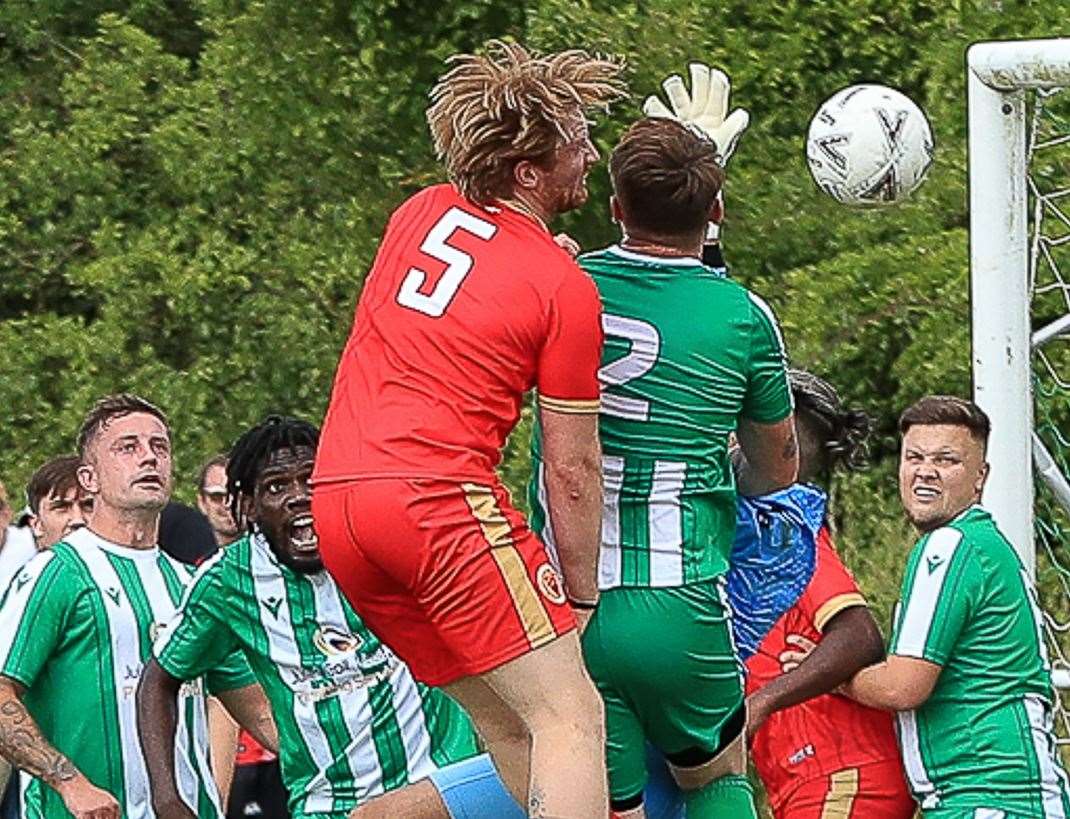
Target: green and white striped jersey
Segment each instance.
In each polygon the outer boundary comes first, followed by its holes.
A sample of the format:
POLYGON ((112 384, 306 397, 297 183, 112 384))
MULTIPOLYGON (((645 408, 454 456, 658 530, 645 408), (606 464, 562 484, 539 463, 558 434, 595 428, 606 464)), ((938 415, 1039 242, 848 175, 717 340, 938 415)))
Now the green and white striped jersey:
MULTIPOLYGON (((580 256, 579 265, 593 277, 602 298, 605 344, 599 378, 603 388, 599 424, 603 453, 604 507, 599 572, 599 587, 673 587, 709 580, 725 572, 735 529, 737 492, 728 456, 728 438, 742 417, 765 424, 781 421, 792 413, 784 347, 775 318, 766 304, 744 287, 694 258, 667 258, 642 255, 614 247, 580 256)), ((535 429, 533 479, 529 491, 533 528, 554 552, 555 546, 547 515, 539 430, 535 429)))
MULTIPOLYGON (((46 738, 95 784, 117 797, 126 819, 154 818, 146 769, 138 738, 135 698, 136 687, 157 631, 170 620, 193 570, 156 549, 139 550, 110 543, 85 528, 72 532, 65 541, 34 557, 14 578, 0 606, 0 673, 25 687, 23 701, 46 738)), ((202 684, 199 679, 184 686, 180 694, 178 731, 175 755, 179 795, 200 819, 214 819, 221 815, 220 802, 208 763, 207 728, 202 684)), ((23 776, 23 814, 27 819, 69 817, 57 793, 39 781, 23 776)), ((255 681, 240 655, 225 656, 207 680, 209 690, 223 691, 251 684, 255 681)))
POLYGON ((908 560, 889 653, 927 660, 943 668, 933 691, 922 707, 897 715, 903 763, 914 795, 924 810, 997 809, 1015 816, 1070 818, 1067 776, 1056 757, 1052 719, 1052 684, 1035 591, 1017 554, 984 509, 974 505, 945 526, 926 534, 917 542, 908 560))
POLYGON ((189 679, 204 673, 234 649, 242 650, 269 699, 279 731, 281 774, 290 796, 289 809, 294 818, 341 817, 369 798, 427 776, 435 769, 478 753, 474 730, 465 712, 444 693, 415 682, 406 666, 366 628, 326 571, 302 575, 279 563, 265 539, 259 534, 241 539, 204 564, 197 573, 172 624, 159 637, 154 651, 161 666, 175 677, 189 679))

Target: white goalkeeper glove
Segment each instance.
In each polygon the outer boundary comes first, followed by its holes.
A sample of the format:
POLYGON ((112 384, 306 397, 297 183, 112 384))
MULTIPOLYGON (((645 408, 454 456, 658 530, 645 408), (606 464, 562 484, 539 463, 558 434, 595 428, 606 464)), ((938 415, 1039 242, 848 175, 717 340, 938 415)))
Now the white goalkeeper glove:
POLYGON ((665 79, 662 84, 671 106, 671 111, 656 94, 648 96, 643 105, 643 113, 650 117, 671 118, 696 129, 716 144, 722 165, 726 165, 736 146, 740 137, 749 124, 749 113, 744 109, 738 108, 728 114, 731 81, 725 73, 701 63, 694 62, 689 65, 691 80, 691 90, 689 94, 682 78, 675 74, 665 79))
MULTIPOLYGON (((749 113, 744 108, 738 108, 728 114, 731 81, 726 74, 703 63, 691 62, 689 66, 691 81, 690 94, 679 75, 674 74, 665 79, 662 84, 671 106, 671 111, 657 95, 649 95, 642 106, 645 116, 673 119, 695 129, 716 144, 723 167, 727 164, 742 134, 749 125, 749 113)), ((706 243, 719 241, 720 225, 710 222, 707 228, 706 243)), ((718 196, 723 203, 723 193, 718 196)))

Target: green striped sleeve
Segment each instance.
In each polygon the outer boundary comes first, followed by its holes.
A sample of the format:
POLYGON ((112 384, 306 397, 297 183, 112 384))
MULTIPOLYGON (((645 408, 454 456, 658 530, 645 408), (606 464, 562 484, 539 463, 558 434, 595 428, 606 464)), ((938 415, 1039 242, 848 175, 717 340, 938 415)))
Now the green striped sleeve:
POLYGON ((64 571, 64 560, 52 550, 37 554, 14 577, 0 609, 0 674, 17 681, 27 688, 31 686, 68 630, 68 618, 76 603, 79 589, 71 571, 64 571))
POLYGON ((218 571, 220 567, 219 561, 210 561, 194 578, 172 620, 158 637, 153 648, 154 655, 162 668, 177 679, 191 680, 225 664, 238 648, 236 637, 226 621, 218 616, 214 602, 224 599, 218 571))
POLYGON ((917 544, 904 579, 901 602, 890 648, 892 654, 923 659, 941 665, 946 665, 981 591, 982 578, 977 561, 973 559, 960 531, 946 526, 928 534, 917 544))
POLYGON ((776 423, 789 416, 793 410, 792 398, 787 376, 787 356, 781 333, 775 317, 770 307, 756 295, 748 292, 752 322, 748 357, 747 386, 742 408, 742 416, 757 423, 776 423))
POLYGON ((235 647, 220 664, 207 671, 205 675, 205 681, 207 692, 213 695, 251 685, 258 681, 250 666, 242 649, 235 647))

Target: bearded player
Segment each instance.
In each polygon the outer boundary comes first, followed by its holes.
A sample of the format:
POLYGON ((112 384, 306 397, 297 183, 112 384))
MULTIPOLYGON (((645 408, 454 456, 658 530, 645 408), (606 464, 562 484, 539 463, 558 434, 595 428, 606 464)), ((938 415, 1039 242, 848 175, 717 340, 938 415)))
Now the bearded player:
POLYGON ((371 629, 407 662, 418 680, 446 688, 471 714, 511 791, 534 817, 604 817, 607 811, 601 706, 583 666, 572 605, 592 608, 598 599, 595 571, 601 504, 598 440, 600 305, 593 283, 554 241, 546 224, 586 200, 585 176, 597 157, 584 114, 623 95, 619 63, 575 51, 539 56, 516 44, 492 42, 484 56, 459 55, 434 89, 428 116, 435 147, 453 182, 421 190, 394 212, 357 306, 355 323, 336 375, 314 473, 313 506, 324 562, 371 629), (535 386, 546 437, 548 485, 564 580, 494 474, 505 439, 518 420, 523 395, 535 386))

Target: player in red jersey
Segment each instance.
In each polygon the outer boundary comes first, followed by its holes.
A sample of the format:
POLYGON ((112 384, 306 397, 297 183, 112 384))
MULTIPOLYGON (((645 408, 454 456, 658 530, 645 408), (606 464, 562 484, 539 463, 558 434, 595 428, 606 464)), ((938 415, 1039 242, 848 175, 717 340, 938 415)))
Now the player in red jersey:
POLYGON ((916 811, 901 768, 892 714, 864 706, 832 691, 857 671, 883 657, 883 643, 877 627, 854 580, 834 550, 826 516, 826 494, 809 482, 840 464, 857 466, 868 422, 863 413, 844 410, 834 389, 825 381, 802 371, 791 371, 800 446, 800 482, 787 490, 741 502, 728 591, 737 615, 734 632, 747 669, 748 725, 754 761, 777 819, 821 819, 832 815, 846 819, 909 819, 916 811))
POLYGON ((453 181, 418 192, 393 213, 357 306, 354 326, 338 368, 315 466, 313 508, 324 562, 368 625, 408 663, 417 679, 443 687, 467 707, 508 785, 532 816, 578 819, 607 815, 601 703, 583 668, 573 607, 588 613, 597 601, 595 574, 601 510, 597 372, 601 345, 600 304, 595 286, 546 230, 549 219, 586 201, 585 176, 597 157, 584 114, 623 95, 619 63, 573 51, 539 57, 518 45, 494 42, 485 56, 460 55, 433 91, 428 117, 436 147, 453 181), (536 387, 546 447, 551 510, 559 553, 551 557, 512 505, 495 472, 506 437, 518 421, 524 392, 536 387))

